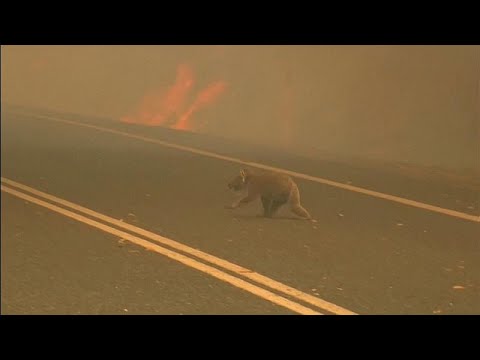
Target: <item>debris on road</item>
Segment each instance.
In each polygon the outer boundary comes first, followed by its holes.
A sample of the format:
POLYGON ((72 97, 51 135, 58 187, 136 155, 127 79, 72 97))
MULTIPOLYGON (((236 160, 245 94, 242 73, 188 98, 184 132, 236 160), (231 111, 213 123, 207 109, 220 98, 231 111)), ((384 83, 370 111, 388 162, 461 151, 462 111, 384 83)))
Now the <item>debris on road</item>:
POLYGON ((465 289, 465 287, 460 285, 457 285, 453 286, 453 289, 457 290, 461 290, 465 289))

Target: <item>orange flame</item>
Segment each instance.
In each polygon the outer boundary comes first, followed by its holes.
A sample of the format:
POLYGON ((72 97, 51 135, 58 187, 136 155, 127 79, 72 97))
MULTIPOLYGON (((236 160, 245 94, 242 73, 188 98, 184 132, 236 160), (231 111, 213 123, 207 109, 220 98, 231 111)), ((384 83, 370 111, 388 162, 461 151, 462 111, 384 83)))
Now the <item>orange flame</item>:
POLYGON ((187 97, 194 84, 194 77, 192 69, 188 66, 184 64, 178 66, 177 71, 177 75, 175 83, 167 90, 162 89, 148 93, 144 97, 137 110, 135 115, 125 116, 119 120, 130 123, 137 123, 152 126, 168 126, 168 123, 174 121, 175 116, 179 120, 169 127, 180 130, 193 130, 198 128, 198 124, 195 124, 191 121, 193 113, 213 103, 226 89, 226 83, 222 81, 218 81, 211 84, 201 91, 187 110, 183 111, 187 97))
POLYGON ((186 65, 182 64, 177 67, 177 74, 175 83, 166 91, 162 89, 150 93, 145 96, 140 105, 136 114, 132 116, 121 117, 121 121, 132 123, 138 123, 146 125, 155 126, 165 124, 174 114, 178 115, 183 107, 187 96, 194 83, 193 71, 186 65))
POLYGON ((195 100, 188 110, 182 115, 176 124, 171 127, 179 130, 193 130, 194 126, 190 120, 193 113, 211 104, 225 91, 226 87, 226 83, 222 81, 218 81, 211 84, 204 89, 200 92, 195 100))

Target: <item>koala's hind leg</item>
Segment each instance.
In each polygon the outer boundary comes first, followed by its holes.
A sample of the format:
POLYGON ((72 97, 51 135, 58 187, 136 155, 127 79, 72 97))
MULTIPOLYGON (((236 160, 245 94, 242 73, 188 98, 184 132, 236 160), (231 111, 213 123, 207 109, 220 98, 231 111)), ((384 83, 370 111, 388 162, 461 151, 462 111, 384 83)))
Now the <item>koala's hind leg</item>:
POLYGON ((303 218, 307 219, 311 219, 311 215, 308 212, 308 211, 299 204, 295 206, 293 206, 291 207, 291 211, 295 214, 303 218))
POLYGON ((290 210, 295 214, 303 218, 307 219, 311 219, 311 216, 308 211, 304 208, 303 207, 300 202, 300 196, 298 188, 294 183, 292 187, 289 200, 290 210))

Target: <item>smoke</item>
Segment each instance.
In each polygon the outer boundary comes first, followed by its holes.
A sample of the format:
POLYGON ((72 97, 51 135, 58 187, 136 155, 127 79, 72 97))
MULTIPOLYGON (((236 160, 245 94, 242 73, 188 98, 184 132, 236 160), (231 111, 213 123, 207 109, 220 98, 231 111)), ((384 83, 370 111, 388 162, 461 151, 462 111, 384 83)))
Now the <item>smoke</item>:
POLYGON ((313 155, 327 153, 337 156, 353 156, 445 166, 477 168, 480 138, 479 118, 480 46, 2 46, 2 102, 114 119, 147 126, 160 126, 189 131, 200 131, 216 135, 266 144, 286 146, 292 151, 303 151, 313 155))

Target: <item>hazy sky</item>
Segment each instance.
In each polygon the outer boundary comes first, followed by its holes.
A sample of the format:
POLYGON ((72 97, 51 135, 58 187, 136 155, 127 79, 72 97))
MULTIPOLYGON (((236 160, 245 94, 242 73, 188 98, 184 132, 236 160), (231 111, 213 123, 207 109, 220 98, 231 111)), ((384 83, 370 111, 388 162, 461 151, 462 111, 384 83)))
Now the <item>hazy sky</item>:
POLYGON ((174 126, 183 117, 183 124, 197 131, 295 147, 299 144, 329 152, 455 166, 479 167, 480 46, 2 46, 2 102, 18 104, 112 118, 118 120, 129 117, 133 121, 154 120, 166 126, 174 126))

